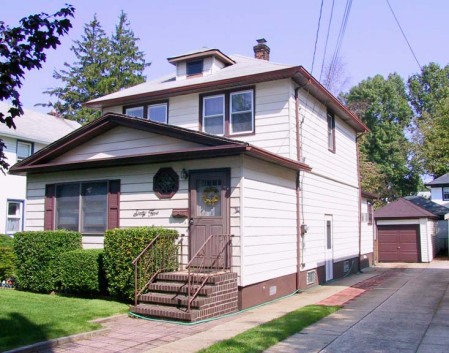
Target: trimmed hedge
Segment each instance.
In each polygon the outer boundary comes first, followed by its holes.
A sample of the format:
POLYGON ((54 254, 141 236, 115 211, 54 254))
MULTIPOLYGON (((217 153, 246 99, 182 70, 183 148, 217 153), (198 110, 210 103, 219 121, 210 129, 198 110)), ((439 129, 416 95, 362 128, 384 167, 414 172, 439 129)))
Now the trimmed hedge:
MULTIPOLYGON (((148 264, 149 272, 153 266, 157 266, 164 261, 166 270, 176 270, 178 267, 177 246, 175 241, 178 237, 178 232, 174 230, 157 227, 141 227, 139 228, 115 229, 106 231, 104 245, 104 262, 107 282, 110 295, 126 300, 132 300, 134 297, 134 270, 132 262, 151 241, 159 234, 162 236, 155 249, 158 253, 163 254, 162 258, 156 257, 152 264, 148 264)), ((146 282, 150 279, 146 277, 146 282)))
POLYGON ((49 292, 59 288, 61 280, 61 274, 59 262, 60 255, 68 251, 77 250, 82 248, 82 238, 80 233, 66 230, 56 230, 54 231, 44 231, 24 232, 16 233, 14 237, 14 249, 16 257, 17 288, 37 292, 49 292))
POLYGON ((66 252, 60 255, 61 285, 62 291, 75 294, 106 294, 106 282, 103 264, 103 250, 99 249, 88 249, 86 250, 77 250, 66 252))
POLYGON ((15 258, 13 246, 13 238, 6 235, 0 234, 0 282, 10 277, 15 277, 15 265, 14 267, 15 258))

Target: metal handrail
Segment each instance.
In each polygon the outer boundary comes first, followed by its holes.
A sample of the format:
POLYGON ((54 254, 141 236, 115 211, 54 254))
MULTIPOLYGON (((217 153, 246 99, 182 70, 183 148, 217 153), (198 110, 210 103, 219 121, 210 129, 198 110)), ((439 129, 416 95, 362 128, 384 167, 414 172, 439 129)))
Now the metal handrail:
POLYGON ((165 248, 163 248, 158 252, 156 247, 157 241, 163 238, 159 233, 132 262, 134 269, 134 302, 137 307, 139 297, 141 296, 148 287, 162 271, 169 270, 170 260, 172 260, 176 257, 177 262, 179 244, 174 246, 176 246, 175 254, 171 253, 166 253, 165 248), (141 273, 145 278, 151 277, 140 289, 138 284, 141 282, 141 278, 139 278, 139 268, 141 273), (144 258, 146 260, 143 266, 138 267, 144 258), (156 259, 160 258, 160 263, 157 265, 156 259), (148 254, 148 258, 143 257, 148 254), (155 251, 150 252, 151 248, 155 251), (157 268, 152 267, 158 265, 157 268))
POLYGON ((204 269, 208 268, 215 271, 224 271, 231 268, 232 254, 232 246, 231 239, 233 235, 229 234, 211 234, 193 256, 186 266, 188 273, 188 285, 187 294, 188 298, 187 303, 187 312, 190 312, 192 303, 211 276, 211 272, 207 273, 204 269), (215 254, 213 254, 212 244, 219 245, 215 254), (192 292, 194 284, 199 286, 193 294, 192 292), (212 239, 214 239, 218 237, 218 242, 212 243, 212 239), (197 274, 193 276, 193 268, 195 268, 197 274), (222 237, 224 240, 222 245, 221 243, 222 237), (221 265, 219 260, 223 260, 221 265))

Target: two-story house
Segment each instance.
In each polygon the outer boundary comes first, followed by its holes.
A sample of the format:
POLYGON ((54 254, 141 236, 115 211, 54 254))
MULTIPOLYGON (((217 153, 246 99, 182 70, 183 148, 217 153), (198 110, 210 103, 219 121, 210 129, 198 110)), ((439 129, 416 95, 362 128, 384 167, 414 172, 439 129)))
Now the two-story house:
MULTIPOLYGON (((9 128, 4 124, 0 124, 0 139, 5 143, 6 147, 4 153, 7 159, 6 162, 11 166, 25 159, 35 152, 52 142, 71 132, 80 126, 77 122, 65 120, 49 115, 43 114, 26 109, 24 109, 24 114, 14 120, 17 129, 9 128)), ((11 175, 6 172, 0 174, 1 185, 0 192, 0 234, 12 235, 16 232, 23 230, 24 218, 24 212, 26 205, 26 178, 22 176, 11 175)), ((6 115, 10 107, 5 103, 0 103, 0 111, 6 115)))
MULTIPOLYGON (((28 202, 26 230, 65 228, 82 231, 85 247, 102 247, 104 229, 154 225, 174 228, 184 235, 181 265, 186 265, 203 247, 204 242, 212 242, 211 250, 220 247, 220 242, 209 235, 231 234, 232 251, 227 251, 227 265, 237 278, 239 308, 246 308, 359 270, 361 258, 366 264, 373 261, 373 238, 362 235, 361 198, 358 168, 357 135, 368 131, 365 125, 301 66, 283 65, 269 61, 270 50, 263 39, 254 47, 255 57, 229 56, 217 49, 202 49, 167 59, 175 68, 173 75, 141 84, 88 102, 89 107, 100 109, 104 115, 12 168, 14 173, 28 175, 28 202)), ((224 306, 214 314, 236 310, 224 306)), ((138 312, 157 315, 156 311, 147 309, 138 312)))

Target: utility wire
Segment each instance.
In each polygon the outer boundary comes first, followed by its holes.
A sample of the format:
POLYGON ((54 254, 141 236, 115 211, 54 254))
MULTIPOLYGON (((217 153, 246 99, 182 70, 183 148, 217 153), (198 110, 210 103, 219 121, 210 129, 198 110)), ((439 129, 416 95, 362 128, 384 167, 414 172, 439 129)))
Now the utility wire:
POLYGON ((389 0, 386 0, 387 3, 396 22, 412 54, 421 71, 422 71, 422 67, 419 62, 407 38, 407 37, 400 24, 390 3, 389 0))
POLYGON ((346 29, 352 4, 352 0, 347 0, 342 20, 340 27, 339 33, 336 46, 332 57, 331 63, 329 67, 327 79, 328 83, 331 78, 332 78, 338 58, 345 34, 346 29))
POLYGON ((325 45, 324 51, 321 68, 319 81, 321 82, 326 56, 328 43, 330 32, 333 16, 334 6, 335 0, 333 0, 332 3, 331 12, 328 27, 325 45))
POLYGON ((311 74, 313 74, 314 63, 315 59, 316 52, 318 39, 319 37, 320 26, 322 14, 324 0, 321 0, 321 3, 319 17, 317 29, 314 49, 312 62, 311 69, 311 74))

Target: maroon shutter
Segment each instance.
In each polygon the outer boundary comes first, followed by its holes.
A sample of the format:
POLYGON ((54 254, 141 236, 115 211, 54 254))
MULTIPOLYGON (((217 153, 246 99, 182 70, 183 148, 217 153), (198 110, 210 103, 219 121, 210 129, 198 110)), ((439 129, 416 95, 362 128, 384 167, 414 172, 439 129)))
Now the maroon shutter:
POLYGON ((55 197, 56 185, 54 184, 48 184, 46 185, 45 194, 45 205, 44 226, 44 230, 54 230, 55 210, 55 197))
POLYGON ((120 180, 112 180, 109 181, 108 204, 108 229, 119 228, 119 214, 120 192, 120 180))

